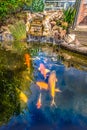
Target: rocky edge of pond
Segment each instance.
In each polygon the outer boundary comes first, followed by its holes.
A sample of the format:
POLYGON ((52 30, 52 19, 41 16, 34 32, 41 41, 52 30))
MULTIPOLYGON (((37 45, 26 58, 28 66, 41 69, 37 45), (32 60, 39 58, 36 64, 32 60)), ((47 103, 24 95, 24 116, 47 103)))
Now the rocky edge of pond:
MULTIPOLYGON (((61 27, 57 26, 55 20, 57 20, 61 18, 63 14, 62 11, 51 12, 50 10, 50 12, 43 14, 36 13, 36 14, 27 13, 27 16, 26 31, 27 36, 26 41, 29 42, 34 42, 36 41, 49 43, 50 42, 54 44, 57 44, 64 48, 72 51, 75 52, 87 55, 87 46, 82 45, 78 40, 76 37, 76 35, 72 33, 68 34, 66 34, 66 30, 62 29, 61 27), (44 27, 43 32, 43 36, 34 36, 30 34, 29 33, 29 28, 31 23, 30 21, 36 17, 39 17, 37 16, 41 17, 45 16, 45 19, 43 21, 43 25, 44 27)), ((12 47, 11 45, 14 40, 14 38, 11 33, 8 26, 2 26, 0 30, 0 37, 1 47, 7 50, 9 50, 10 47, 10 51, 12 47)))

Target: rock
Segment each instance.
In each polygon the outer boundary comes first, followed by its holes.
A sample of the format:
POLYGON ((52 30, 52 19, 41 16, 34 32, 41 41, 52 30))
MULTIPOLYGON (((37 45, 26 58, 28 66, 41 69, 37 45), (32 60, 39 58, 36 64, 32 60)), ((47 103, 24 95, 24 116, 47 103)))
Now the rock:
POLYGON ((74 34, 69 34, 65 37, 65 41, 69 43, 73 42, 74 40, 75 42, 76 35, 74 34))
POLYGON ((67 60, 70 60, 73 56, 70 55, 66 53, 62 53, 63 58, 67 60))
POLYGON ((4 31, 0 36, 1 37, 0 40, 3 41, 13 41, 14 40, 12 34, 6 31, 4 31))
POLYGON ((53 35, 56 40, 60 39, 61 38, 59 33, 58 30, 54 30, 56 31, 53 31, 53 35))
POLYGON ((54 30, 58 30, 60 28, 56 25, 51 29, 54 30))
POLYGON ((31 13, 27 13, 27 21, 31 21, 32 20, 32 16, 31 13))
POLYGON ((61 30, 60 35, 62 39, 64 38, 66 34, 66 30, 61 30))
POLYGON ((4 31, 6 31, 10 32, 8 28, 8 26, 3 26, 0 28, 4 31))
POLYGON ((62 27, 58 26, 58 32, 61 33, 62 29, 63 31, 62 27))
POLYGON ((55 27, 56 23, 55 21, 51 21, 50 23, 53 27, 54 25, 55 27))
POLYGON ((30 24, 29 20, 26 24, 26 32, 28 32, 30 28, 30 24))
POLYGON ((2 42, 1 44, 1 48, 5 49, 6 51, 11 50, 12 50, 12 43, 2 42))
POLYGON ((1 27, 0 32, 0 34, 4 31, 1 27))
POLYGON ((51 34, 49 30, 45 30, 44 32, 43 30, 43 36, 51 36, 51 34))
POLYGON ((2 41, 2 35, 0 33, 0 41, 2 41))
POLYGON ((80 42, 76 37, 75 39, 75 44, 76 46, 80 46, 81 47, 82 46, 80 42))
POLYGON ((10 26, 2 26, 1 28, 0 39, 1 43, 3 41, 13 41, 13 37, 8 27, 10 26))

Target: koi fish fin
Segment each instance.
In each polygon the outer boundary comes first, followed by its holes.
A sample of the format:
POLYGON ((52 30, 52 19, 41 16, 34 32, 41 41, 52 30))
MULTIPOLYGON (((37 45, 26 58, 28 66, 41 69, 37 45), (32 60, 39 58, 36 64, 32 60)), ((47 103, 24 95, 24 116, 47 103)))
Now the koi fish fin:
POLYGON ((39 109, 40 109, 42 105, 41 100, 41 94, 40 92, 39 98, 36 105, 38 110, 39 109))
POLYGON ((46 73, 49 73, 51 71, 48 69, 46 69, 46 73))
POLYGON ((58 81, 57 77, 56 79, 56 83, 58 81))
POLYGON ((41 94, 40 92, 39 98, 41 99, 41 94))
POLYGON ((40 67, 38 69, 40 72, 40 67))
POLYGON ((56 92, 62 92, 60 89, 56 88, 55 91, 56 92))
POLYGON ((54 100, 54 97, 51 103, 51 106, 54 106, 52 105, 56 106, 56 104, 54 100))
POLYGON ((33 82, 31 78, 28 76, 26 76, 26 80, 33 82))

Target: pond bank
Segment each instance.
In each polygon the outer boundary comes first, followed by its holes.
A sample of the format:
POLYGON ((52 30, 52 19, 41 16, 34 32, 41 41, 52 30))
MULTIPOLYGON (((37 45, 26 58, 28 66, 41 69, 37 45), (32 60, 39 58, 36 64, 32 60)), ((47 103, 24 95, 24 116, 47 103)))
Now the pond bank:
POLYGON ((87 55, 87 31, 81 30, 70 30, 70 34, 74 34, 75 36, 75 41, 74 39, 71 43, 67 43, 65 42, 61 43, 61 46, 71 51, 85 55, 87 55))
POLYGON ((71 51, 85 55, 87 55, 87 46, 86 46, 82 44, 78 41, 74 41, 70 43, 69 43, 64 40, 57 40, 51 37, 37 36, 28 35, 27 40, 27 42, 35 42, 48 43, 53 43, 54 46, 55 44, 59 46, 59 45, 64 48, 71 51))

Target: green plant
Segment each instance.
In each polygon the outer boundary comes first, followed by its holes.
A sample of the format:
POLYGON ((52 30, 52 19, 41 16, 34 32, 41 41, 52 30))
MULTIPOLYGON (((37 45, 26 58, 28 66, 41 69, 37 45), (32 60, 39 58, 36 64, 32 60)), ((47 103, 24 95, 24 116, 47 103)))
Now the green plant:
POLYGON ((30 6, 32 4, 32 0, 0 0, 0 22, 2 25, 3 21, 5 21, 8 16, 12 14, 14 14, 20 11, 25 7, 23 6, 30 6))
POLYGON ((20 40, 24 40, 26 37, 26 27, 24 22, 22 21, 17 22, 16 24, 12 25, 9 26, 9 28, 15 40, 20 41, 20 40))
POLYGON ((35 12, 42 12, 44 9, 44 4, 43 0, 33 0, 32 3, 32 10, 35 12))
POLYGON ((63 14, 64 12, 63 17, 63 21, 68 23, 69 26, 71 26, 74 21, 75 16, 76 12, 76 9, 72 7, 70 7, 66 10, 63 10, 63 14))

